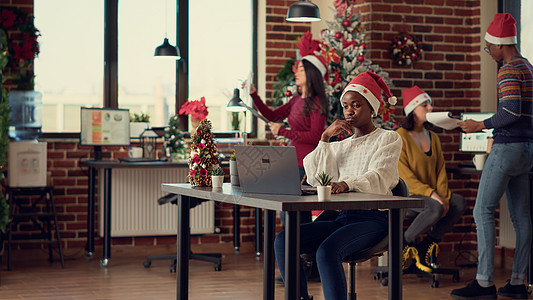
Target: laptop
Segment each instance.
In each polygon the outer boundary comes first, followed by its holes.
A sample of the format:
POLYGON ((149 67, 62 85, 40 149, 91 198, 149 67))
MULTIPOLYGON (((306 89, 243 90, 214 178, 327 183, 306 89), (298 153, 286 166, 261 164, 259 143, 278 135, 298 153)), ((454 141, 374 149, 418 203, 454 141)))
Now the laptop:
POLYGON ((243 192, 248 193, 278 194, 297 195, 316 193, 316 188, 301 185, 295 146, 235 146, 235 151, 240 185, 243 192))

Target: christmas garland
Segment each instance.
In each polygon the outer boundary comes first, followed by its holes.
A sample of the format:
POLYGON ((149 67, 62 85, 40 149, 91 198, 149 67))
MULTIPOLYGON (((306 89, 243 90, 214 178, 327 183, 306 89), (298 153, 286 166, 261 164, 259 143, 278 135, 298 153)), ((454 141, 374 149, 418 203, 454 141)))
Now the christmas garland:
POLYGON ((392 40, 391 47, 391 51, 394 58, 395 63, 402 66, 410 65, 419 59, 423 51, 420 42, 414 37, 407 33, 403 33, 398 35, 392 40))

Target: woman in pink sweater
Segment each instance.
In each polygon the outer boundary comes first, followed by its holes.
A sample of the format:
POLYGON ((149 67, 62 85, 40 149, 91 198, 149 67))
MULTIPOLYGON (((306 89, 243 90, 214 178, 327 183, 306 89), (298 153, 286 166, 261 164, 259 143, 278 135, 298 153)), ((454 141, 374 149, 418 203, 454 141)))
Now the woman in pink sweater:
MULTIPOLYGON (((317 147, 318 143, 325 128, 326 120, 328 109, 328 101, 325 93, 324 82, 327 70, 325 61, 323 57, 315 55, 306 55, 301 61, 296 64, 295 80, 298 87, 298 94, 294 95, 287 103, 279 107, 272 109, 262 102, 261 98, 258 95, 255 87, 251 85, 250 91, 254 104, 263 116, 270 121, 269 125, 271 132, 275 135, 282 136, 290 140, 289 145, 296 148, 298 164, 300 171, 301 180, 305 173, 303 166, 303 158, 317 147), (289 127, 285 127, 281 122, 287 118, 289 127)), ((301 217, 301 223, 311 222, 311 212, 302 212, 301 217)))

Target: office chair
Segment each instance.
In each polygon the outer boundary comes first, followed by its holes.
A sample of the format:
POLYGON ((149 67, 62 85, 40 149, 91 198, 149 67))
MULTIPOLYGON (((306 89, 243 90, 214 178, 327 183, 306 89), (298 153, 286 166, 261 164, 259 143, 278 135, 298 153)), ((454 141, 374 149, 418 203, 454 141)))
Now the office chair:
MULTIPOLYGON (((434 250, 431 255, 430 262, 432 269, 433 269, 431 273, 420 271, 416 266, 416 262, 413 260, 409 266, 403 270, 403 274, 415 274, 419 277, 425 277, 429 279, 430 284, 432 288, 439 288, 439 275, 452 275, 452 282, 459 282, 460 278, 458 269, 446 268, 441 268, 437 263, 437 256, 436 254, 437 250, 434 250)), ((374 279, 379 279, 382 285, 385 286, 388 284, 387 276, 388 278, 388 266, 378 266, 374 275, 374 279)), ((408 219, 414 219, 418 213, 407 210, 405 217, 408 219)), ((409 196, 408 190, 406 196, 409 196)))
MULTIPOLYGON (((190 251, 190 259, 192 259, 214 263, 214 271, 221 271, 221 261, 222 253, 209 253, 195 254, 190 251)), ((150 267, 153 260, 171 260, 170 272, 176 272, 177 253, 172 254, 156 255, 148 255, 146 261, 143 262, 143 265, 146 269, 150 267)), ((159 205, 167 204, 168 203, 177 204, 178 195, 173 194, 169 194, 162 197, 157 200, 159 205)), ((206 200, 193 200, 190 204, 190 209, 200 204, 206 200)))
MULTIPOLYGON (((373 246, 352 254, 344 258, 342 262, 347 262, 349 265, 349 277, 348 281, 349 285, 348 290, 348 300, 357 300, 357 295, 355 289, 355 281, 356 283, 355 272, 356 264, 366 261, 374 257, 378 257, 384 255, 382 254, 388 250, 388 238, 389 240, 388 234, 379 242, 373 246)), ((404 180, 400 178, 398 183, 392 190, 393 195, 398 196, 409 196, 408 188, 404 180)))

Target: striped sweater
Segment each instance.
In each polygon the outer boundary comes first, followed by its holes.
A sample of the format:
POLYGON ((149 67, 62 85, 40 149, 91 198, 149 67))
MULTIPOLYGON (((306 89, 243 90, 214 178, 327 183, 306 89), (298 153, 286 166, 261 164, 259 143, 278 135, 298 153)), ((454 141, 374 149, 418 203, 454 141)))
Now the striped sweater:
POLYGON ((497 86, 498 90, 498 108, 496 114, 490 118, 483 121, 486 128, 493 128, 494 143, 505 143, 533 141, 533 67, 526 58, 515 56, 506 64, 502 66, 498 72, 497 86))

